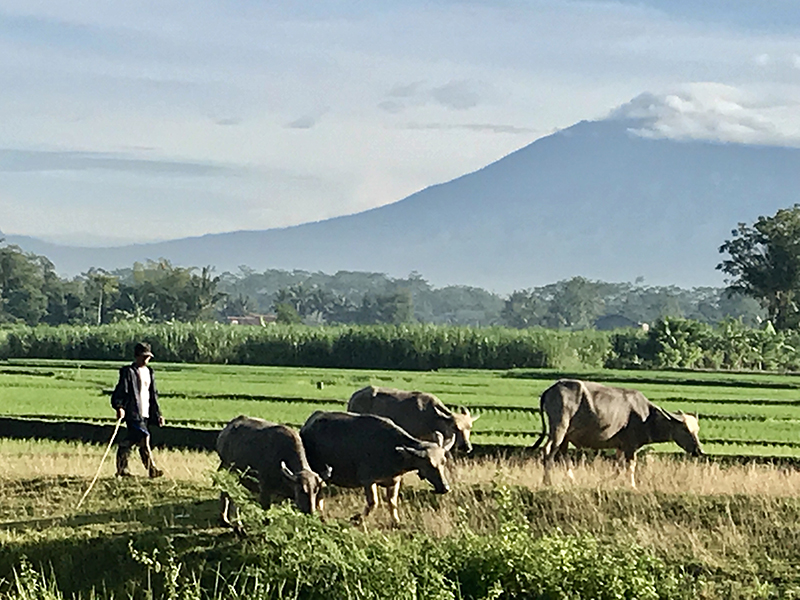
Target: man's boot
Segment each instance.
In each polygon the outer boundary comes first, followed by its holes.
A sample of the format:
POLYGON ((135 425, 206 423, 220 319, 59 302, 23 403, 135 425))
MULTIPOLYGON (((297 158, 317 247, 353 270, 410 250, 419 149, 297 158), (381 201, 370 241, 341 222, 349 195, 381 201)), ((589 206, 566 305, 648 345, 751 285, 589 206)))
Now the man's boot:
POLYGON ((162 477, 163 471, 156 466, 148 443, 139 447, 140 456, 143 463, 148 472, 148 476, 152 478, 162 477))
POLYGON ((130 445, 123 443, 118 446, 116 457, 116 477, 130 477, 132 474, 128 471, 129 454, 131 449, 130 445))

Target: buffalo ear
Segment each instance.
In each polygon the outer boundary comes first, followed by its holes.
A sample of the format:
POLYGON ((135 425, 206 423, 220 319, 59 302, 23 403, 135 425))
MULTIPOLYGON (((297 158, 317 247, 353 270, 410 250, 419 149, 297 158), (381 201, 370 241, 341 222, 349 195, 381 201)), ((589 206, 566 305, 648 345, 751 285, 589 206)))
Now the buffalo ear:
POLYGON ((284 460, 281 463, 281 468, 283 475, 293 482, 296 482, 298 478, 288 467, 284 460))
POLYGON ((473 423, 478 420, 481 416, 481 414, 479 414, 474 417, 471 418, 472 423, 473 423))

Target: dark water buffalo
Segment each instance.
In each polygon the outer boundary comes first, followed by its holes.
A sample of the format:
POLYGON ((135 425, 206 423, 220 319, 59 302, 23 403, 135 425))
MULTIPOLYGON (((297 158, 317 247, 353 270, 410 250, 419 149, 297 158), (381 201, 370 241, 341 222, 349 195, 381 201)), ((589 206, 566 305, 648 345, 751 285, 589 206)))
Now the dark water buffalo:
POLYGON ((472 451, 472 446, 469 440, 472 425, 479 417, 473 418, 468 409, 462 408, 460 413, 453 413, 435 395, 416 391, 406 391, 390 388, 368 386, 355 392, 348 401, 348 411, 358 413, 379 415, 390 419, 415 438, 428 441, 436 441, 436 433, 441 433, 448 445, 455 439, 455 447, 468 453, 472 451))
MULTIPOLYGON (((321 508, 320 489, 324 486, 323 478, 310 468, 299 433, 288 427, 256 418, 238 416, 227 424, 217 438, 216 448, 221 460, 220 468, 226 468, 245 474, 242 480, 244 485, 259 497, 260 504, 266 509, 276 499, 291 498, 300 511, 309 514, 321 508)), ((220 498, 222 520, 227 524, 238 528, 238 511, 224 491, 220 498)), ((319 471, 327 476, 328 472, 324 464, 319 471)))
MULTIPOLYGON (((652 403, 639 391, 605 386, 597 383, 577 380, 560 380, 543 392, 540 402, 543 432, 533 447, 537 447, 548 437, 544 450, 544 482, 548 483, 556 454, 565 454, 570 441, 575 447, 597 449, 612 448, 617 450, 618 457, 625 459, 630 477, 631 486, 635 487, 635 454, 645 444, 673 441, 687 452, 695 456, 702 454, 698 436, 699 426, 696 417, 688 414, 668 412, 652 403), (545 419, 549 420, 549 433, 545 419)), ((571 466, 567 474, 572 477, 571 466)))
POLYGON ((318 411, 312 414, 299 431, 312 469, 332 467, 331 483, 347 488, 364 487, 367 504, 362 516, 366 517, 378 503, 377 485, 386 488, 386 499, 394 522, 399 523, 398 506, 398 495, 402 475, 407 472, 417 471, 420 477, 432 484, 436 493, 445 493, 450 490, 444 471, 448 448, 440 434, 437 443, 417 440, 390 420, 380 416, 338 412, 318 411))

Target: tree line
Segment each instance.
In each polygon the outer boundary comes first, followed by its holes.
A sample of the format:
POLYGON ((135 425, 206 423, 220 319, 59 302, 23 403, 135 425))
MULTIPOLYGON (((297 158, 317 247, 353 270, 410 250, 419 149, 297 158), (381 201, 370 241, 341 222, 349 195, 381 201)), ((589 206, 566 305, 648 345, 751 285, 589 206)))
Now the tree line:
POLYGON ((741 222, 719 249, 724 256, 717 268, 731 277, 726 288, 704 287, 685 289, 674 286, 647 286, 641 279, 633 283, 611 283, 575 277, 544 286, 516 290, 506 296, 475 287, 459 285, 436 288, 415 271, 404 278, 393 278, 381 273, 341 271, 334 274, 273 269, 257 272, 243 265, 236 273, 215 274, 213 267, 180 267, 160 258, 110 272, 96 267, 74 278, 59 277, 51 260, 7 244, 0 244, 0 323, 49 324, 100 324, 118 322, 152 323, 225 321, 229 317, 251 314, 276 314, 279 322, 315 324, 381 324, 424 323, 483 326, 496 325, 518 328, 541 327, 570 330, 635 326, 667 317, 681 317, 712 325, 732 318, 751 327, 768 320, 776 329, 796 328, 800 322, 800 204, 759 219, 751 226, 741 222))

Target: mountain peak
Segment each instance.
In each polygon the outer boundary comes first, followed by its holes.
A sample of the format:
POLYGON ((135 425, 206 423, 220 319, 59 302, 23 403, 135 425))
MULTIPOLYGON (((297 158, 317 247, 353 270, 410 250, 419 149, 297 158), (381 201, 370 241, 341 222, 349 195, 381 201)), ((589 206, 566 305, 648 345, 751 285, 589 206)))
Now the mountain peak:
POLYGON ((48 256, 62 273, 83 273, 90 267, 121 268, 142 260, 164 258, 179 266, 214 266, 219 271, 236 271, 241 264, 257 270, 273 268, 331 272, 342 270, 378 272, 401 278, 416 270, 435 285, 464 284, 504 292, 546 284, 578 275, 606 281, 632 281, 641 275, 654 285, 720 286, 719 248, 735 225, 793 204, 800 185, 800 150, 786 143, 767 148, 766 142, 774 128, 742 99, 723 99, 730 89, 700 87, 698 92, 662 95, 642 94, 600 121, 583 121, 534 142, 477 171, 443 184, 431 186, 395 203, 356 214, 287 228, 222 234, 117 248, 74 248, 18 242, 24 248, 48 256), (747 139, 760 139, 766 145, 755 146, 742 143, 747 139))

